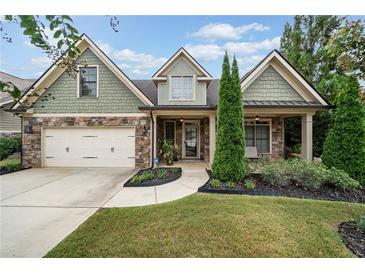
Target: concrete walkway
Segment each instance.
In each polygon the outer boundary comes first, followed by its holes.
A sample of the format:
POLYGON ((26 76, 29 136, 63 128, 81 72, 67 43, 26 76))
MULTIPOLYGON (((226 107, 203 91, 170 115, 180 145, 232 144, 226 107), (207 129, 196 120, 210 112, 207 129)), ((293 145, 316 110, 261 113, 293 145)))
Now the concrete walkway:
POLYGON ((155 187, 123 188, 124 183, 136 172, 131 169, 113 168, 56 168, 31 169, 0 176, 0 194, 1 198, 0 217, 1 228, 0 257, 42 257, 51 249, 73 231, 97 210, 103 207, 123 207, 140 206, 167 202, 181 198, 196 192, 198 188, 206 182, 208 178, 203 166, 199 165, 192 166, 188 164, 183 167, 182 177, 174 182, 155 187))
POLYGON ((178 180, 163 185, 151 187, 124 187, 102 206, 105 207, 125 207, 140 206, 163 203, 179 199, 192 194, 196 192, 200 186, 204 185, 208 178, 207 172, 199 164, 197 167, 183 168, 182 175, 178 180))

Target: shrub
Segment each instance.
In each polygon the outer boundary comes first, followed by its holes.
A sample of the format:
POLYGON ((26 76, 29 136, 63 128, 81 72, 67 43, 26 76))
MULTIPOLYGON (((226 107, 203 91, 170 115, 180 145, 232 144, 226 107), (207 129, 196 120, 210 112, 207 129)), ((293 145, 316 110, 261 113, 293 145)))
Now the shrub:
POLYGON ((345 172, 332 167, 327 174, 326 183, 330 184, 338 188, 345 190, 360 188, 361 184, 357 181, 353 179, 345 172))
POLYGON ((236 187, 236 183, 234 182, 225 182, 225 186, 228 188, 235 188, 236 187))
POLYGON ((360 218, 359 222, 358 223, 358 227, 365 232, 365 215, 362 215, 360 218))
POLYGON ((221 181, 217 179, 214 179, 210 182, 210 186, 213 188, 219 188, 221 185, 221 181))
POLYGON ((0 168, 3 169, 8 170, 6 171, 11 172, 19 170, 21 167, 21 161, 18 159, 14 159, 10 160, 4 160, 0 161, 0 168))
POLYGON ((163 179, 167 177, 168 175, 168 173, 166 169, 157 169, 157 176, 159 179, 163 179))
POLYGON ((0 140, 0 160, 6 159, 8 157, 15 152, 20 152, 21 148, 21 137, 1 137, 0 140))
POLYGON ((154 177, 153 173, 151 169, 145 169, 147 170, 143 170, 140 174, 136 174, 131 178, 131 182, 134 184, 138 184, 146 181, 154 179, 154 177))
POLYGON ((250 191, 255 189, 256 185, 255 184, 252 180, 246 180, 245 184, 246 188, 250 191))
POLYGON ((264 181, 272 185, 284 186, 288 184, 288 176, 286 175, 285 170, 283 167, 283 163, 277 162, 272 162, 263 167, 261 172, 262 178, 264 181))
POLYGON ((238 67, 236 59, 234 58, 231 75, 227 52, 224 57, 224 61, 222 67, 222 74, 220 82, 217 116, 217 126, 216 149, 212 166, 212 169, 214 177, 224 182, 231 181, 237 182, 243 179, 245 175, 244 148, 244 130, 242 120, 243 116, 242 97, 238 67))
POLYGON ((325 141, 322 159, 324 164, 329 167, 333 167, 346 172, 354 179, 358 180, 365 187, 365 109, 359 98, 359 85, 357 79, 349 76, 338 76, 336 79, 336 88, 338 91, 335 101, 336 108, 333 115, 330 128, 325 141))
POLYGON ((328 175, 328 171, 322 164, 307 161, 299 160, 290 160, 285 162, 285 172, 290 180, 294 182, 295 184, 300 185, 305 187, 318 189, 321 185, 326 179, 328 175))

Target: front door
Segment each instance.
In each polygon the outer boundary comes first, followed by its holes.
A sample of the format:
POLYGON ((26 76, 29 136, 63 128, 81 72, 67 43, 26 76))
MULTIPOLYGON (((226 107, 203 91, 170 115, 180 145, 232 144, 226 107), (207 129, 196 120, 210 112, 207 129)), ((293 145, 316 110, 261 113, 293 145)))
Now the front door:
POLYGON ((199 122, 197 121, 188 121, 184 122, 184 129, 183 134, 184 132, 183 145, 183 158, 199 158, 199 122))

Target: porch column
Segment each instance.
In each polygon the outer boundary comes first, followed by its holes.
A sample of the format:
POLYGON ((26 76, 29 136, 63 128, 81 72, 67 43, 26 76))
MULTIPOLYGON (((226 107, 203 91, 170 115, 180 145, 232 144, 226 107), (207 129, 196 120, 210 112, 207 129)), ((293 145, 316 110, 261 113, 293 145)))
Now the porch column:
POLYGON ((210 165, 212 165, 214 157, 215 152, 216 132, 216 117, 214 113, 209 115, 209 161, 210 165))
POLYGON ((157 115, 155 114, 153 114, 153 122, 154 120, 153 129, 153 144, 154 149, 152 159, 153 166, 155 166, 154 162, 153 164, 154 158, 157 158, 157 115))
POLYGON ((308 113, 303 115, 302 114, 301 121, 301 155, 302 159, 310 161, 312 161, 313 150, 312 147, 312 121, 313 113, 308 113))

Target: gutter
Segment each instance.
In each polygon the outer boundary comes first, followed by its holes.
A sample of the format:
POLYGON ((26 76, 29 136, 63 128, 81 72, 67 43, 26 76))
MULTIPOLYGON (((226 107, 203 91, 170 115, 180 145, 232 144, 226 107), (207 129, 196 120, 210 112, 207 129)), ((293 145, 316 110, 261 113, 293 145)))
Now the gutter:
POLYGON ((154 159, 154 125, 155 121, 153 119, 153 113, 152 115, 153 109, 151 109, 150 112, 151 124, 152 138, 152 142, 151 149, 152 147, 151 156, 151 162, 150 164, 152 169, 154 166, 154 161, 153 163, 154 159))

